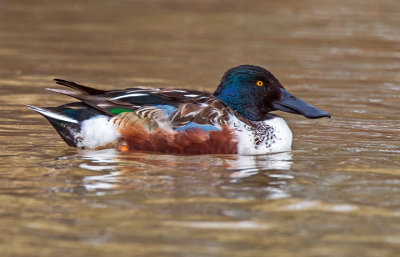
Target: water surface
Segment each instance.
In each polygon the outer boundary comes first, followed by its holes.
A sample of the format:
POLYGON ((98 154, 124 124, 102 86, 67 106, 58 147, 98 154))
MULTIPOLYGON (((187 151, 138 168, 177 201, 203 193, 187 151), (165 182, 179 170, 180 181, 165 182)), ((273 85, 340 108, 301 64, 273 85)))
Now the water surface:
POLYGON ((400 88, 400 7, 396 0, 374 1, 365 0, 345 1, 250 1, 134 1, 19 1, 3 0, 0 12, 0 202, 0 245, 2 256, 310 256, 397 256, 400 250, 400 160, 399 153, 400 111, 398 107, 400 88), (43 89, 54 86, 52 78, 62 78, 104 89, 122 88, 135 86, 176 87, 213 91, 224 71, 233 66, 244 63, 257 64, 270 69, 292 93, 330 112, 333 119, 310 120, 294 115, 279 112, 288 122, 294 133, 293 151, 285 153, 256 156, 218 155, 188 156, 142 153, 123 153, 112 150, 86 151, 69 148, 43 118, 27 109, 22 105, 55 106, 71 101, 66 97, 53 94, 43 89))

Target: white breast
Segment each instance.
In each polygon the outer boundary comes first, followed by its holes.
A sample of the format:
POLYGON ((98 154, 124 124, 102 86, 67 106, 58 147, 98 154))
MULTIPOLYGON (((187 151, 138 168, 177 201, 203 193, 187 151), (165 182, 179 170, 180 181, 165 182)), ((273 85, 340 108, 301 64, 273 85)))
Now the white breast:
POLYGON ((231 123, 235 128, 236 134, 238 138, 238 153, 243 155, 271 153, 276 152, 282 152, 291 150, 292 138, 292 133, 286 122, 278 116, 264 121, 254 122, 260 128, 256 130, 236 118, 236 117, 231 116, 231 123))

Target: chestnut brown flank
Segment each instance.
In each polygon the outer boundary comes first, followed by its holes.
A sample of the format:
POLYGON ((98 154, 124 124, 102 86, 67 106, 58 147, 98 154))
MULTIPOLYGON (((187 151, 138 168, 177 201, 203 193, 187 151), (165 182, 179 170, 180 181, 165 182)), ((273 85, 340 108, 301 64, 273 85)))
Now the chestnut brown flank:
POLYGON ((237 154, 237 139, 235 133, 226 126, 222 126, 222 131, 211 131, 207 132, 203 130, 195 128, 188 129, 182 132, 178 132, 171 130, 167 130, 159 128, 151 132, 145 129, 136 123, 135 126, 127 126, 119 131, 126 140, 131 151, 137 150, 146 151, 153 151, 178 154, 237 154))

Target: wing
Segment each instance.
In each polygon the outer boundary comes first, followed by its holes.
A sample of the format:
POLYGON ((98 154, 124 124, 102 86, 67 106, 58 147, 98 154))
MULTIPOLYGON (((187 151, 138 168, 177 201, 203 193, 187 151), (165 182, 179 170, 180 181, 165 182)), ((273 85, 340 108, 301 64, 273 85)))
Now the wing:
POLYGON ((59 89, 47 89, 49 90, 76 98, 84 103, 97 109, 102 112, 111 116, 117 115, 123 112, 130 112, 135 111, 144 107, 153 106, 165 110, 170 115, 171 115, 184 104, 193 103, 201 103, 206 101, 210 95, 210 93, 193 90, 163 88, 159 89, 149 88, 131 88, 120 90, 105 91, 92 88, 68 81, 65 80, 55 79, 57 83, 74 89, 75 91, 59 89))
POLYGON ((230 115, 231 115, 233 110, 222 101, 212 96, 210 96, 206 102, 202 103, 187 103, 183 105, 173 113, 170 117, 171 125, 174 130, 181 131, 185 130, 189 128, 198 128, 207 131, 216 130, 220 130, 222 126, 228 124, 230 115))
POLYGON ((74 89, 75 91, 59 89, 48 89, 59 93, 64 94, 75 98, 105 114, 112 116, 120 115, 126 112, 134 112, 136 116, 149 120, 156 113, 165 112, 172 129, 179 132, 188 129, 200 129, 204 131, 220 130, 223 125, 228 124, 229 116, 236 112, 223 102, 209 93, 194 90, 165 88, 131 88, 120 90, 105 91, 92 88, 68 81, 56 79, 57 83, 74 89))

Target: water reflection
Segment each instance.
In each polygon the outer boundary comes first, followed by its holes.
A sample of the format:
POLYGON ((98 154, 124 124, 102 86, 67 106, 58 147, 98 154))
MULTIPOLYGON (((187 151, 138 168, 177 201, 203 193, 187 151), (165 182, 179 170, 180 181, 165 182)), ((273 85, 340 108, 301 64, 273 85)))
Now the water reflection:
POLYGON ((193 161, 193 165, 197 168, 200 166, 204 168, 211 167, 218 165, 222 165, 230 171, 233 171, 231 177, 248 177, 261 170, 268 170, 272 169, 281 170, 289 170, 292 164, 292 156, 291 152, 286 152, 263 155, 217 155, 189 156, 169 155, 153 153, 122 153, 112 149, 107 149, 103 150, 80 150, 81 160, 89 160, 89 163, 83 163, 79 165, 81 168, 95 171, 114 170, 118 167, 124 167, 126 172, 135 170, 129 170, 130 165, 132 169, 135 165, 131 163, 133 161, 145 164, 149 164, 157 166, 164 166, 164 164, 169 164, 169 166, 178 166, 182 165, 186 166, 193 161), (122 164, 128 162, 126 166, 122 164))
MULTIPOLYGON (((120 178, 118 177, 123 173, 119 171, 116 171, 117 165, 114 164, 118 162, 117 158, 118 152, 114 149, 104 149, 106 150, 96 151, 91 150, 83 151, 81 156, 82 160, 89 160, 89 162, 82 163, 78 166, 81 168, 93 171, 107 171, 110 173, 99 175, 84 176, 82 184, 85 189, 89 191, 109 190, 115 188, 120 178)), ((102 192, 98 192, 98 194, 102 194, 102 192)))
POLYGON ((231 163, 230 170, 238 170, 230 173, 229 177, 233 179, 238 178, 243 178, 251 176, 257 174, 261 170, 289 170, 292 164, 292 156, 291 152, 281 152, 283 153, 278 153, 266 155, 254 156, 236 156, 236 159, 231 163))
POLYGON ((186 156, 160 155, 152 153, 122 153, 112 149, 107 150, 93 151, 84 150, 79 152, 79 155, 73 158, 80 158, 83 162, 78 165, 81 169, 98 172, 97 174, 83 177, 82 182, 82 186, 89 191, 107 191, 145 186, 156 185, 167 187, 172 187, 181 185, 189 176, 191 179, 190 183, 196 182, 200 184, 204 183, 212 177, 210 183, 214 184, 218 184, 220 188, 228 189, 230 184, 241 183, 249 183, 250 177, 260 175, 268 179, 268 187, 264 190, 274 199, 288 196, 278 188, 285 184, 286 180, 294 178, 290 175, 281 174, 276 172, 290 170, 292 163, 292 156, 291 152, 286 152, 266 155, 250 156, 239 156, 235 155, 221 156, 212 155, 198 156, 186 156))

